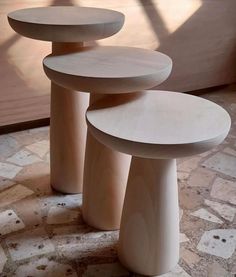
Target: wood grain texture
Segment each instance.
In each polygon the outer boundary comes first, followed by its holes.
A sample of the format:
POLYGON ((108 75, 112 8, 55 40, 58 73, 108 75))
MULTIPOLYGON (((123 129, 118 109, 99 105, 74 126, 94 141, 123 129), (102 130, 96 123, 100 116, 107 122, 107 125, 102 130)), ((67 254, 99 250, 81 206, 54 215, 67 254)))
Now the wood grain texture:
POLYGON ((181 93, 162 91, 148 91, 141 94, 118 96, 115 98, 108 97, 97 102, 89 107, 86 115, 89 128, 94 136, 101 142, 113 149, 135 156, 151 158, 174 158, 192 155, 207 151, 222 142, 228 133, 230 128, 231 122, 230 117, 226 111, 218 105, 202 98, 181 93))
POLYGON ((105 38, 113 35, 121 29, 124 23, 124 15, 120 12, 105 9, 81 7, 75 7, 62 6, 58 7, 48 7, 23 9, 12 12, 8 14, 8 22, 15 31, 23 36, 39 40, 43 40, 53 42, 79 42, 92 41, 105 38))
MULTIPOLYGON (((86 137, 87 130, 84 115, 89 103, 89 95, 64 88, 52 82, 51 85, 51 108, 50 131, 50 179, 52 187, 59 192, 68 193, 82 193, 85 149, 86 137)), ((75 51, 79 51, 83 48, 83 43, 75 43, 71 44, 65 43, 52 43, 52 55, 58 55, 64 53, 70 53, 75 51)))
MULTIPOLYGON (((85 157, 84 168, 82 214, 85 222, 91 226, 100 230, 116 230, 120 228, 120 222, 127 181, 130 165, 131 157, 113 150, 107 147, 98 141, 88 132, 87 135, 85 157)), ((90 93, 90 104, 91 104, 107 96, 102 94, 90 93)))
MULTIPOLYGON (((120 223, 123 206, 126 187, 129 171, 131 157, 113 150, 98 141, 88 132, 87 135, 84 166, 83 189, 83 197, 82 214, 86 223, 91 226, 100 230, 118 230, 120 227, 120 223)), ((90 105, 97 101, 106 97, 105 94, 90 93, 90 105)))
POLYGON ((98 47, 84 48, 84 50, 77 53, 73 53, 68 55, 50 56, 50 55, 45 58, 43 62, 45 73, 51 80, 61 85, 61 86, 82 91, 105 94, 124 93, 150 88, 161 83, 167 79, 170 74, 172 67, 172 61, 167 55, 154 51, 131 47, 125 47, 106 46, 102 47, 98 47))
MULTIPOLYGON (((172 62, 169 57, 160 53, 154 51, 128 47, 116 47, 98 47, 86 48, 82 51, 65 55, 49 56, 45 58, 43 63, 45 72, 52 81, 66 88, 83 91, 91 92, 91 96, 90 103, 106 94, 123 93, 131 92, 153 86, 162 82, 169 76, 172 66, 172 62)), ((128 173, 130 160, 129 156, 113 151, 97 141, 88 133, 86 147, 83 190, 83 215, 84 219, 89 225, 101 230, 110 230, 119 229, 122 208, 128 173)))
POLYGON ((116 230, 120 228, 120 223, 123 204, 126 187, 130 164, 131 157, 122 153, 116 152, 97 141, 89 132, 87 136, 84 173, 83 186, 83 195, 82 214, 85 221, 88 225, 100 230, 116 230))
POLYGON ((84 114, 88 106, 88 95, 65 89, 53 83, 51 84, 51 109, 50 132, 50 171, 51 185, 56 190, 65 193, 82 193, 84 159, 86 136, 86 130, 87 130, 84 118, 84 114))
POLYGON ((116 10, 125 14, 126 19, 124 26, 120 32, 111 38, 99 41, 99 45, 134 46, 161 51, 171 57, 174 63, 173 71, 170 77, 160 88, 170 90, 187 91, 236 82, 236 60, 235 41, 236 33, 235 0, 181 0, 181 4, 178 0, 154 0, 150 1, 142 0, 130 0, 117 2, 109 0, 73 0, 43 0, 33 1, 25 0, 13 1, 1 0, 0 5, 0 20, 1 24, 0 37, 0 63, 1 85, 2 89, 0 97, 0 126, 19 122, 49 117, 50 86, 41 67, 41 61, 50 51, 50 43, 31 40, 15 34, 9 25, 7 19, 7 14, 18 9, 54 5, 72 5, 96 7, 116 10))
POLYGON ((165 274, 175 267, 179 258, 179 220, 176 158, 197 154, 207 151, 221 143, 229 132, 231 121, 229 115, 224 109, 212 102, 201 98, 181 93, 162 91, 149 91, 137 94, 119 95, 114 97, 107 96, 97 101, 90 106, 86 114, 88 129, 97 140, 112 149, 133 155, 131 163, 121 220, 120 233, 118 247, 118 255, 121 263, 134 273, 150 276, 165 274))
MULTIPOLYGON (((13 12, 8 15, 8 19, 11 26, 15 31, 24 36, 36 39, 50 41, 52 42, 52 56, 77 51, 82 51, 80 43, 87 40, 100 39, 112 35, 120 30, 124 22, 124 15, 114 11, 92 8, 64 7, 47 7, 45 8, 24 9, 13 12)), ((81 193, 82 189, 86 128, 84 117, 85 111, 88 105, 88 95, 80 95, 73 91, 60 87, 56 82, 51 85, 51 117, 50 142, 51 148, 50 150, 51 184, 55 190, 66 193, 81 193)))
POLYGON ((149 276, 160 275, 170 271, 178 263, 179 255, 179 219, 178 192, 176 170, 176 160, 163 160, 145 159, 133 157, 131 163, 130 171, 122 216, 120 233, 118 247, 118 253, 120 261, 132 272, 149 276))

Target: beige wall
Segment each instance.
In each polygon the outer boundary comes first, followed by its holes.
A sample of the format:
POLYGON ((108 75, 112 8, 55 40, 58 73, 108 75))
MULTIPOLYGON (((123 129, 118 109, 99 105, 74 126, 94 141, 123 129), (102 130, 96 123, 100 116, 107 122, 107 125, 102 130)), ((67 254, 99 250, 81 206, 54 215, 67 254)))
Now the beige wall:
POLYGON ((173 72, 169 80, 160 87, 171 90, 188 91, 228 83, 236 82, 236 18, 235 14, 236 6, 235 0, 124 0, 117 1, 111 0, 75 0, 55 1, 41 0, 37 1, 25 0, 0 0, 0 73, 1 79, 0 102, 0 126, 47 117, 49 116, 49 82, 44 75, 41 64, 44 56, 50 52, 50 43, 37 41, 21 37, 14 33, 8 25, 6 16, 8 12, 18 9, 36 6, 61 5, 69 4, 73 5, 111 8, 123 12, 126 16, 126 22, 122 31, 113 37, 97 42, 101 45, 111 44, 116 45, 128 45, 153 49, 161 51, 171 56, 174 62, 173 72))

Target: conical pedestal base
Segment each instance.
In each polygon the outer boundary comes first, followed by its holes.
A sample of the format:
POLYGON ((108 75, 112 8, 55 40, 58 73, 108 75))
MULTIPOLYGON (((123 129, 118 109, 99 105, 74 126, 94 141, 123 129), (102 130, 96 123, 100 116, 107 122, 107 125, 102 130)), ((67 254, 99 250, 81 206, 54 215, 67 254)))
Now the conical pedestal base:
POLYGON ((151 276, 164 274, 174 268, 178 262, 179 256, 179 218, 178 195, 176 168, 176 160, 158 160, 133 157, 132 159, 125 200, 122 216, 118 252, 121 262, 130 270, 136 273, 151 276))

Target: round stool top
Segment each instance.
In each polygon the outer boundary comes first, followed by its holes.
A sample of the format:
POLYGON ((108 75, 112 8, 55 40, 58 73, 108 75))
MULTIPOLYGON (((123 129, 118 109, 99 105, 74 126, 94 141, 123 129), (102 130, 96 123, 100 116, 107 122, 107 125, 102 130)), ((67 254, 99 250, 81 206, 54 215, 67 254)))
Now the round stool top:
POLYGON ((9 23, 16 32, 24 36, 31 38, 45 41, 60 42, 81 42, 102 39, 110 36, 118 32, 122 27, 124 23, 124 15, 121 13, 116 11, 105 9, 86 7, 62 6, 53 6, 51 7, 45 7, 24 9, 15 11, 8 14, 9 23))
POLYGON ((216 104, 202 98, 185 94, 165 91, 152 91, 139 94, 132 94, 119 96, 107 97, 94 103, 88 110, 86 115, 89 128, 95 137, 101 142, 119 151, 127 153, 136 156, 155 158, 174 158, 187 156, 207 151, 222 142, 229 130, 231 122, 230 117, 224 109, 216 104))
POLYGON ((132 92, 137 90, 141 90, 153 87, 164 81, 170 74, 172 67, 172 62, 169 57, 161 53, 155 51, 130 47, 104 46, 106 47, 101 47, 85 48, 84 51, 63 55, 54 56, 50 55, 45 58, 43 62, 46 75, 54 82, 64 87, 87 92, 107 94, 122 93, 132 92))

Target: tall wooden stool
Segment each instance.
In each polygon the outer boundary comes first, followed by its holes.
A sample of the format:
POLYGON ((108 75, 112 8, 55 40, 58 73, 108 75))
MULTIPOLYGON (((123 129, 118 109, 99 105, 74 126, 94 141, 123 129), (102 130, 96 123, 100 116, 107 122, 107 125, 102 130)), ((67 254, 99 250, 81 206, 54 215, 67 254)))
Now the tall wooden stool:
MULTIPOLYGON (((65 7, 55 6, 53 7, 47 7, 24 9, 15 11, 8 14, 8 21, 12 28, 18 33, 26 37, 39 40, 52 42, 52 54, 57 55, 63 53, 68 53, 82 50, 84 42, 97 40, 111 36, 116 33, 122 28, 124 21, 124 15, 120 12, 104 9, 80 7, 65 7)), ((56 190, 65 193, 80 193, 82 190, 82 183, 86 135, 86 124, 84 119, 84 115, 89 103, 88 95, 84 94, 79 94, 70 89, 51 83, 51 107, 50 130, 50 145, 51 185, 56 190)))
POLYGON ((144 93, 126 96, 122 98, 108 98, 98 101, 91 106, 87 112, 87 121, 90 133, 102 143, 115 150, 132 155, 131 165, 121 222, 118 252, 121 262, 130 270, 136 273, 150 276, 162 274, 168 272, 177 264, 179 257, 179 225, 178 194, 176 170, 176 158, 198 154, 207 151, 221 143, 229 132, 231 121, 227 112, 219 106, 207 100, 197 97, 179 93, 162 91, 152 91, 144 93))
MULTIPOLYGON (((44 59, 44 69, 46 74, 54 83, 71 90, 76 90, 90 92, 90 104, 102 97, 113 94, 111 98, 117 94, 122 96, 126 93, 131 93, 156 86, 164 81, 170 74, 172 67, 172 60, 167 56, 158 52, 139 48, 107 46, 103 47, 85 48, 82 52, 55 56, 49 56, 44 59)), ((122 209, 130 162, 130 156, 112 150, 106 147, 88 134, 87 138, 84 173, 83 202, 82 210, 85 221, 90 225, 98 229, 107 230, 119 229, 122 209)))

